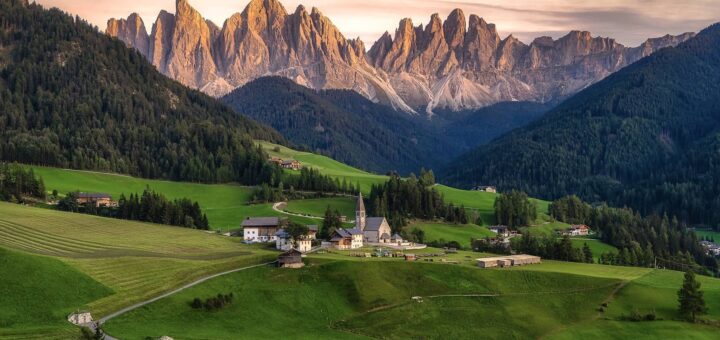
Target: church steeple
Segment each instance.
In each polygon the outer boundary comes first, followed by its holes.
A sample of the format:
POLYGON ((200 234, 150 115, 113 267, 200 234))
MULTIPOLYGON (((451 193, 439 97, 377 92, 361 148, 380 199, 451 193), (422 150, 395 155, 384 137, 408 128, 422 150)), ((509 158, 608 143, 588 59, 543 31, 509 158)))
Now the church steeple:
POLYGON ((356 212, 355 221, 356 229, 363 230, 365 230, 364 229, 366 225, 366 212, 364 202, 362 197, 362 193, 359 193, 356 206, 356 212))

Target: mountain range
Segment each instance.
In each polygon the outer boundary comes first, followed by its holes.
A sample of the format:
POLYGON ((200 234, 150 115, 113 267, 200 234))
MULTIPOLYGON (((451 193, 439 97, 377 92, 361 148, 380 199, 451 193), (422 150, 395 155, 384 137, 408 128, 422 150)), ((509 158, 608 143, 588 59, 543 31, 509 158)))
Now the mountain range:
POLYGON ((638 47, 626 47, 610 38, 592 37, 589 32, 573 31, 556 40, 549 37, 539 37, 528 45, 511 36, 501 39, 494 25, 475 15, 466 16, 461 9, 454 10, 444 22, 436 13, 426 25, 414 25, 411 19, 402 19, 393 36, 387 31, 366 53, 366 45, 359 39, 347 39, 331 21, 315 7, 309 11, 302 5, 290 14, 278 0, 252 0, 242 12, 233 14, 221 27, 206 19, 185 0, 177 0, 175 14, 161 11, 148 34, 142 17, 134 13, 125 19, 109 19, 105 33, 118 38, 144 55, 161 72, 188 86, 218 97, 259 77, 272 75, 283 76, 311 89, 351 89, 375 102, 385 104, 401 111, 431 115, 443 110, 455 111, 479 108, 506 101, 529 101, 545 103, 564 99, 626 66, 664 47, 673 46, 692 37, 692 33, 649 39, 638 47))

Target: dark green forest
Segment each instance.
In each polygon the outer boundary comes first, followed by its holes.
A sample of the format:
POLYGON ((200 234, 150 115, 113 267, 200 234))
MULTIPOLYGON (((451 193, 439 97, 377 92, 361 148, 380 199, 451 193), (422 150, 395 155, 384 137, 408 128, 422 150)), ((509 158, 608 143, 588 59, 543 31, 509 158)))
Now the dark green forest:
POLYGON ((206 216, 202 212, 199 204, 187 198, 171 200, 147 187, 142 194, 131 194, 128 198, 124 194, 119 198, 117 207, 97 207, 93 204, 77 205, 78 193, 71 192, 58 202, 57 210, 75 212, 120 219, 140 221, 197 229, 208 230, 209 224, 206 216))
POLYGON ((478 184, 498 186, 502 190, 519 189, 534 197, 553 199, 573 193, 590 202, 607 202, 613 206, 630 206, 644 215, 665 213, 687 223, 720 227, 720 109, 720 24, 716 24, 699 33, 695 38, 674 48, 666 48, 614 74, 569 99, 529 126, 512 132, 459 158, 441 173, 441 178, 449 184, 467 187, 478 184))
POLYGON ((406 180, 393 173, 387 182, 381 185, 373 185, 370 194, 366 200, 369 216, 385 216, 394 232, 398 232, 412 219, 420 219, 427 220, 442 219, 451 223, 467 224, 469 220, 466 209, 462 206, 456 206, 452 203, 446 204, 441 194, 434 188, 435 180, 433 172, 422 169, 419 178, 412 174, 406 180))
POLYGON ((44 182, 42 178, 36 175, 32 169, 27 169, 19 165, 0 162, 0 201, 6 201, 18 203, 22 201, 26 197, 31 197, 41 199, 46 198, 46 191, 44 182))
POLYGON ((267 182, 280 175, 280 171, 266 162, 266 155, 253 144, 253 137, 284 144, 284 138, 272 129, 240 116, 217 101, 197 91, 191 90, 157 72, 142 56, 119 41, 102 34, 81 19, 69 16, 56 9, 44 10, 41 6, 18 0, 1 0, 0 8, 0 160, 69 168, 118 172, 142 177, 203 182, 239 182, 249 184, 267 182))
POLYGON ((415 171, 424 165, 449 161, 448 154, 442 149, 449 149, 448 145, 424 126, 423 118, 415 117, 372 102, 353 91, 341 90, 316 91, 299 85, 284 77, 267 77, 255 80, 225 96, 222 100, 231 107, 243 114, 273 127, 303 149, 325 155, 350 165, 371 171, 384 172, 395 170, 405 173, 415 171))

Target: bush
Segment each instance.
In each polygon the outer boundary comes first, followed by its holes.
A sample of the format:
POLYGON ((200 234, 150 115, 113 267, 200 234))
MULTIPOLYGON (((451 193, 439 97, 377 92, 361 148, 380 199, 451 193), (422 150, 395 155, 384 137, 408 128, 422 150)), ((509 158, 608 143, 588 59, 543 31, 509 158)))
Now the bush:
POLYGON ((196 297, 190 304, 193 309, 204 309, 208 311, 215 311, 223 308, 233 302, 234 297, 233 293, 227 294, 220 294, 220 292, 217 296, 206 299, 204 303, 200 298, 196 297))

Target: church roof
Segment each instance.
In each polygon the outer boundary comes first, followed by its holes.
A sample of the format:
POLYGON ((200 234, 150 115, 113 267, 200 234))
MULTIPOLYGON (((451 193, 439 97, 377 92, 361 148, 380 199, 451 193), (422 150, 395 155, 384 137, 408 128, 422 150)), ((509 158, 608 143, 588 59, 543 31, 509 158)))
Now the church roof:
POLYGON ((364 202, 362 197, 362 193, 359 193, 356 206, 356 211, 365 211, 365 209, 364 202))
POLYGON ((384 217, 368 217, 366 220, 366 225, 364 229, 366 231, 379 231, 381 226, 386 220, 384 217))

